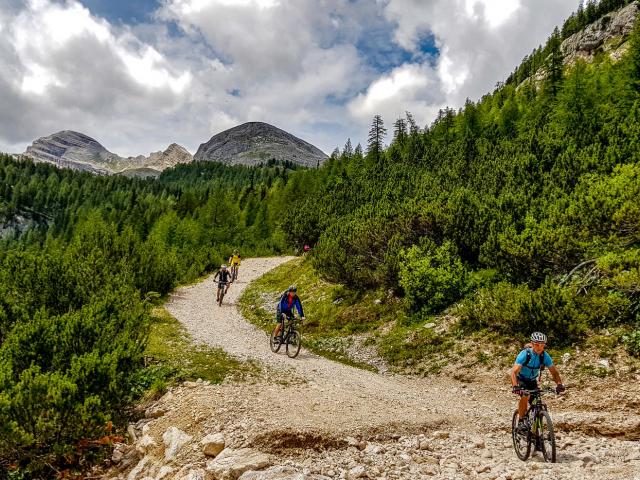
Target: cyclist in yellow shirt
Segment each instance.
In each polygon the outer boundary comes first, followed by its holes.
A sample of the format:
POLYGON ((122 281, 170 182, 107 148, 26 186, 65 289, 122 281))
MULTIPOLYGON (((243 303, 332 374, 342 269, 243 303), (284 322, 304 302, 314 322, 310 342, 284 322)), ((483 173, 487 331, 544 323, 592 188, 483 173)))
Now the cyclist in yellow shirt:
POLYGON ((238 271, 241 261, 241 257, 238 252, 238 250, 234 250, 232 255, 229 258, 228 264, 229 263, 231 267, 231 280, 234 281, 236 280, 238 275, 238 271))

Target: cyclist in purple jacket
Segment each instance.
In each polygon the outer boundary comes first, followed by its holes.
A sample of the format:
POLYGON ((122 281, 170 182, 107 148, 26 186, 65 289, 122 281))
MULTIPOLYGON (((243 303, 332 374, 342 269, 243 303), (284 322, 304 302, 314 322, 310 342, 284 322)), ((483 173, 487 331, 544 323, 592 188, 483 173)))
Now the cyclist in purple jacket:
POLYGON ((275 337, 276 341, 280 342, 282 341, 281 334, 284 328, 284 322, 285 318, 292 318, 294 315, 293 309, 296 308, 303 322, 305 319, 301 302, 297 294, 297 287, 293 284, 282 294, 277 306, 276 319, 278 323, 275 332, 275 337))

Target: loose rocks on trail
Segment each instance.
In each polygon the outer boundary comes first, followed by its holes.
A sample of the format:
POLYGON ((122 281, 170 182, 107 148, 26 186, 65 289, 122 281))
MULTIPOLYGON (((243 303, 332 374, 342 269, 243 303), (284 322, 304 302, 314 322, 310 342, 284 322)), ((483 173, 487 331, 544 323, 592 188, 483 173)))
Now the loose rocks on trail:
POLYGON ((246 284, 289 258, 257 258, 243 261, 239 281, 231 286, 222 307, 214 306, 215 286, 211 277, 200 283, 176 290, 166 307, 186 327, 196 342, 222 348, 239 359, 259 361, 264 367, 262 377, 245 382, 231 382, 215 385, 194 382, 174 387, 150 409, 148 417, 130 426, 138 444, 117 446, 114 452, 114 466, 103 478, 126 480, 199 479, 288 480, 353 479, 419 479, 423 478, 536 479, 640 479, 640 444, 631 436, 621 440, 577 427, 582 424, 600 421, 599 427, 640 432, 638 412, 612 402, 599 404, 598 418, 581 402, 550 399, 549 407, 558 424, 558 464, 546 464, 537 452, 527 463, 518 461, 511 445, 510 422, 515 402, 499 371, 492 381, 481 380, 468 384, 445 377, 417 378, 378 374, 338 364, 303 350, 295 360, 270 352, 267 335, 247 322, 234 306, 246 284))

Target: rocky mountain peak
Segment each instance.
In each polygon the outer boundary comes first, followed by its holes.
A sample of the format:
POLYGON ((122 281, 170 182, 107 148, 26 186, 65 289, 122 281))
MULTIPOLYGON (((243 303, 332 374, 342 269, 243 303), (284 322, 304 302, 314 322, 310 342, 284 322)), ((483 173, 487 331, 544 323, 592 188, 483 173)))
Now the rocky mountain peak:
POLYGON ((232 165, 257 165, 271 160, 288 161, 302 166, 315 167, 323 162, 328 158, 326 154, 314 146, 275 126, 261 122, 248 122, 216 134, 208 142, 201 144, 194 156, 195 161, 212 161, 232 165))
POLYGON ((48 136, 37 139, 28 147, 23 155, 29 157, 35 161, 51 163, 61 168, 68 168, 100 174, 106 174, 121 173, 128 170, 144 170, 147 177, 155 171, 158 175, 162 170, 175 166, 180 163, 187 163, 193 161, 193 156, 183 147, 175 143, 168 146, 166 150, 152 153, 147 157, 142 155, 135 157, 122 157, 109 151, 95 139, 79 132, 68 130, 64 130, 48 136))

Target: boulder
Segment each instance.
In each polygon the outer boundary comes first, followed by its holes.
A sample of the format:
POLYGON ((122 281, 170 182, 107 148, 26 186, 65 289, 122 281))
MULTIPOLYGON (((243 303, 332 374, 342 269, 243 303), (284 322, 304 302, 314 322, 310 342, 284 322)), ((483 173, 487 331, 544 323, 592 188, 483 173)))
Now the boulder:
POLYGON ((207 471, 213 474, 214 480, 236 480, 245 472, 252 470, 260 470, 270 465, 271 461, 269 456, 260 452, 247 448, 234 449, 226 448, 214 459, 207 462, 207 471))
POLYGON ((165 461, 173 460, 178 452, 183 446, 191 441, 192 437, 176 427, 174 426, 167 429, 163 435, 163 440, 165 447, 165 461))
POLYGON ((207 456, 215 457, 217 455, 225 448, 225 440, 224 436, 220 433, 216 433, 214 434, 210 434, 203 438, 200 442, 203 448, 203 453, 207 456))

